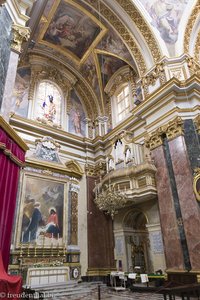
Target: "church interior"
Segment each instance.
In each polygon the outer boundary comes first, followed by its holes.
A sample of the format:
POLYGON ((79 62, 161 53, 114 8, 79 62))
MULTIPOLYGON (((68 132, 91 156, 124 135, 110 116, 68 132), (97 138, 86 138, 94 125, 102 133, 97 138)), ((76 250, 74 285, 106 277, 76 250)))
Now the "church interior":
POLYGON ((83 280, 87 282, 101 280, 105 282, 110 274, 124 273, 155 274, 158 270, 172 280, 185 284, 200 282, 200 61, 200 0, 20 0, 0 0, 0 204, 0 248, 4 270, 14 276, 22 276, 23 284, 31 286, 57 283, 61 281, 83 280))

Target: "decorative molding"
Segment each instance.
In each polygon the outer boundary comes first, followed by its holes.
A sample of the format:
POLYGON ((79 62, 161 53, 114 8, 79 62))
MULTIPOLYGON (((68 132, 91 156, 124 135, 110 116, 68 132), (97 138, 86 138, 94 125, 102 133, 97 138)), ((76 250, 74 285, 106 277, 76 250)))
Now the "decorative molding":
POLYGON ((86 0, 87 3, 92 6, 98 10, 98 13, 102 15, 115 29, 129 48, 132 54, 132 55, 137 63, 140 75, 143 75, 147 71, 145 62, 141 52, 135 41, 135 40, 126 27, 121 21, 104 3, 95 1, 93 0, 86 0))
POLYGON ((195 51, 194 56, 196 61, 200 64, 200 32, 199 30, 195 44, 195 51))
POLYGON ((73 191, 71 191, 71 222, 70 239, 69 244, 73 245, 77 245, 78 243, 78 193, 73 191))
POLYGON ((200 76, 200 64, 198 64, 196 60, 194 58, 190 57, 187 58, 187 63, 191 76, 194 75, 200 76))
POLYGON ((156 40, 150 28, 142 16, 139 11, 131 0, 117 0, 117 1, 120 5, 126 12, 130 17, 134 23, 138 28, 142 34, 142 35, 146 42, 150 50, 155 62, 158 62, 161 58, 161 53, 156 40))
POLYGON ((26 152, 26 151, 30 149, 29 148, 22 138, 18 135, 16 131, 7 123, 1 115, 0 116, 0 127, 3 128, 3 129, 21 148, 22 149, 26 152))
POLYGON ((200 168, 195 168, 194 171, 193 186, 194 193, 196 197, 197 200, 200 201, 200 168))
POLYGON ((160 127, 154 131, 149 135, 146 136, 145 143, 147 148, 151 148, 149 149, 152 150, 162 145, 163 144, 163 140, 162 136, 165 134, 168 140, 171 140, 179 136, 184 134, 183 121, 181 118, 182 117, 176 117, 176 118, 168 122, 167 124, 160 127))
POLYGON ((161 127, 160 127, 149 135, 146 136, 145 140, 145 144, 147 148, 150 148, 150 150, 153 150, 158 147, 162 145, 163 143, 162 134, 163 136, 163 131, 161 127))
POLYGON ((13 24, 12 27, 12 35, 11 48, 12 50, 18 52, 16 53, 21 53, 21 46, 24 41, 28 41, 28 40, 30 37, 30 28, 28 27, 23 26, 15 24, 13 24))
POLYGON ((175 138, 184 134, 183 121, 181 118, 182 117, 176 117, 174 120, 170 121, 169 121, 167 125, 163 126, 163 131, 165 132, 168 139, 169 140, 171 140, 175 138))
POLYGON ((67 168, 71 173, 71 174, 75 174, 75 176, 80 178, 82 177, 84 173, 82 169, 78 163, 75 160, 71 160, 67 162, 66 161, 65 165, 67 168))
POLYGON ((200 7, 200 0, 198 0, 191 14, 189 20, 188 18, 188 22, 185 30, 184 41, 184 51, 185 53, 189 53, 189 49, 190 41, 192 30, 198 16, 200 7))
POLYGON ((142 77, 142 87, 144 90, 145 94, 147 94, 148 89, 149 85, 155 85, 158 78, 160 81, 160 85, 162 85, 166 83, 166 78, 164 70, 164 64, 165 63, 161 62, 155 65, 155 66, 146 76, 142 77))

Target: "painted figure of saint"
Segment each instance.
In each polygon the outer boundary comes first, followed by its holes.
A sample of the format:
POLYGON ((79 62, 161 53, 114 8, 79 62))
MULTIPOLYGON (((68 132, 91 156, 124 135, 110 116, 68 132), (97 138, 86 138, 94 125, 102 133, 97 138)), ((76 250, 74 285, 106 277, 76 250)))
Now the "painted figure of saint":
POLYGON ((56 112, 56 107, 54 102, 53 101, 53 97, 52 95, 48 95, 48 98, 49 102, 47 105, 46 101, 44 101, 42 107, 44 111, 44 116, 48 121, 53 122, 55 118, 56 112))

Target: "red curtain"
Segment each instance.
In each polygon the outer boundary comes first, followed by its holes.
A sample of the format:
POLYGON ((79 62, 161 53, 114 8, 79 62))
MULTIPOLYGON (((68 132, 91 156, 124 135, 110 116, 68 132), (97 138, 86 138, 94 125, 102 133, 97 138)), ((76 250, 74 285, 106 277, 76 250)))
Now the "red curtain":
POLYGON ((25 158, 25 152, 20 148, 16 142, 12 140, 6 132, 0 127, 0 250, 2 254, 3 262, 5 270, 7 270, 9 262, 10 247, 13 221, 16 203, 16 199, 20 167, 24 164, 25 158))

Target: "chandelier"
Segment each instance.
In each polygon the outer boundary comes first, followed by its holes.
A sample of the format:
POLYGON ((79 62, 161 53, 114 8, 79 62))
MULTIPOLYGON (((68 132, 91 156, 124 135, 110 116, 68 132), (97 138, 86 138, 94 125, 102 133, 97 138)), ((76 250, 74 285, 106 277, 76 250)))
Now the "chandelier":
POLYGON ((109 185, 105 184, 104 186, 105 188, 100 191, 99 184, 94 188, 95 193, 95 197, 94 201, 97 206, 99 210, 103 211, 107 214, 109 214, 112 218, 113 219, 116 213, 117 215, 118 211, 118 210, 124 207, 128 200, 128 198, 126 194, 126 191, 121 191, 118 185, 118 189, 115 189, 115 184, 113 185, 109 185))

